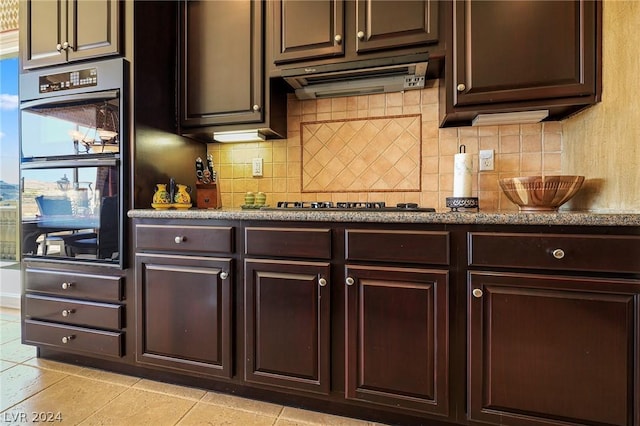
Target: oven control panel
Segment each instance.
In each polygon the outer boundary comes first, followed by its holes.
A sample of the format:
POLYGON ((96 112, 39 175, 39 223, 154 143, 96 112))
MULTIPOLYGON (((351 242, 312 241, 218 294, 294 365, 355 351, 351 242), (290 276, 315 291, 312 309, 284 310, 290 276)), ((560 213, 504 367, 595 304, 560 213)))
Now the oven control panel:
POLYGON ((98 73, 96 68, 88 68, 90 69, 77 70, 55 74, 39 76, 39 93, 46 93, 74 89, 97 86, 98 80, 98 73))

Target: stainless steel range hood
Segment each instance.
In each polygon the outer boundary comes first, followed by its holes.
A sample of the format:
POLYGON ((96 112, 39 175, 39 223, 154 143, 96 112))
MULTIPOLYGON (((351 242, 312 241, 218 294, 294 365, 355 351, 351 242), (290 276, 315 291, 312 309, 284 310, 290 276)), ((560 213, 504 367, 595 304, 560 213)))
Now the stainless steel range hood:
POLYGON ((424 88, 429 55, 428 53, 418 54, 340 63, 307 67, 286 69, 282 71, 282 77, 293 88, 298 99, 311 99, 393 92, 424 88))

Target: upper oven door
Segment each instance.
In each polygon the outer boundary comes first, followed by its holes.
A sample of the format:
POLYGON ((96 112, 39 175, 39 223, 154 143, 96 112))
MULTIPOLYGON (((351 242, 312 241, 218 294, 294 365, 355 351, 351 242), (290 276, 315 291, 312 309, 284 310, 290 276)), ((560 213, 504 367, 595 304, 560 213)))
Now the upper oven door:
POLYGON ((113 155, 120 152, 121 133, 120 100, 118 89, 112 91, 78 94, 21 103, 21 137, 22 159, 27 161, 42 158, 105 155, 113 155))
POLYGON ((121 58, 106 60, 26 72, 20 75, 20 114, 22 162, 55 158, 60 159, 65 158, 116 157, 121 152, 126 152, 122 145, 123 139, 125 115, 123 97, 127 92, 126 84, 128 69, 127 62, 121 58))

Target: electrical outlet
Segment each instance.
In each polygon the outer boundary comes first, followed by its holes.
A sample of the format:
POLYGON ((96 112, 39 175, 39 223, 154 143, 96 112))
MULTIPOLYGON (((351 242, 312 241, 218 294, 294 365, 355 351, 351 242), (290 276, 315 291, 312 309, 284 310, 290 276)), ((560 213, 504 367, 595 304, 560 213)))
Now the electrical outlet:
POLYGON ((263 176, 263 159, 261 158, 254 158, 252 161, 252 176, 255 177, 259 177, 263 176))
POLYGON ((490 171, 494 170, 494 150, 479 150, 479 171, 490 171))

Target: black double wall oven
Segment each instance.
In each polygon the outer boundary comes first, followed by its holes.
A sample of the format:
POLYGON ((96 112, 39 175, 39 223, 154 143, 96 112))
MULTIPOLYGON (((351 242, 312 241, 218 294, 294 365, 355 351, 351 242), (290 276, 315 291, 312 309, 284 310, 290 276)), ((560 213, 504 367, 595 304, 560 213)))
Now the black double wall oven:
POLYGON ((130 143, 127 122, 128 64, 123 57, 25 73, 20 76, 21 210, 22 258, 66 262, 85 262, 125 267, 125 213, 128 208, 125 193, 127 186, 127 167, 130 143))

